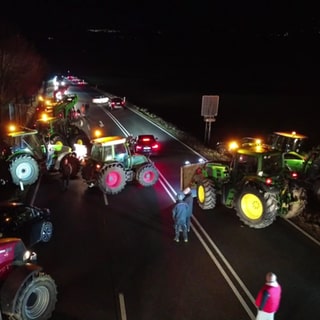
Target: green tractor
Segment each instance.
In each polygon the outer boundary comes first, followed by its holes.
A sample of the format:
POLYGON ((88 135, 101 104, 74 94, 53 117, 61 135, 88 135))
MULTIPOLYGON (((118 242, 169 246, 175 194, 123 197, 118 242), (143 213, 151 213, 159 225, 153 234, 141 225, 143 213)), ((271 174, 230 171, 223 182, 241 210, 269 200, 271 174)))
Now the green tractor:
POLYGON ((293 132, 275 132, 268 137, 267 144, 276 150, 282 151, 286 167, 294 174, 296 175, 297 182, 307 190, 319 201, 320 199, 320 146, 312 146, 307 136, 293 132))
POLYGON ((111 136, 109 137, 101 137, 92 140, 91 154, 85 158, 82 164, 82 176, 88 185, 90 187, 97 186, 103 193, 112 195, 117 194, 125 188, 127 182, 135 181, 140 185, 144 187, 149 187, 154 185, 159 179, 159 173, 153 162, 147 157, 143 155, 131 153, 130 140, 124 137, 118 136, 111 136))
POLYGON ((237 215, 244 224, 257 229, 264 228, 272 224, 278 216, 289 218, 295 217, 303 212, 307 204, 306 190, 302 187, 297 185, 295 180, 285 166, 282 152, 273 149, 265 145, 251 145, 234 151, 231 161, 218 163, 209 161, 201 163, 191 164, 187 164, 181 167, 181 184, 182 189, 188 186, 196 190, 197 204, 204 210, 214 209, 219 201, 228 208, 232 208, 236 210, 237 215))
POLYGON ((31 185, 38 180, 41 170, 42 164, 47 164, 47 170, 59 170, 63 159, 66 157, 70 158, 70 162, 73 168, 73 172, 79 172, 80 168, 80 162, 74 155, 70 147, 58 145, 46 145, 39 135, 37 130, 11 124, 7 128, 1 135, 1 161, 3 172, 4 178, 0 178, 1 181, 9 182, 6 171, 9 170, 11 181, 12 183, 23 188, 23 186, 31 185))
POLYGON ((35 123, 35 127, 40 134, 48 141, 50 140, 51 143, 69 146, 74 150, 74 144, 80 144, 85 145, 88 149, 90 146, 90 126, 86 117, 81 115, 76 108, 76 104, 78 103, 78 99, 77 95, 66 95, 62 100, 56 103, 49 109, 41 113, 36 114, 37 118, 35 123))

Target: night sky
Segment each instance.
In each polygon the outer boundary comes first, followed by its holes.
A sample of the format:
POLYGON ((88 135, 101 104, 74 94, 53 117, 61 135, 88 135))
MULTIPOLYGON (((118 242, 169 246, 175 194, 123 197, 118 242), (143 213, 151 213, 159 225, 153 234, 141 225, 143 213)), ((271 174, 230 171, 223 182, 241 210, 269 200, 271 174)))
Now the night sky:
POLYGON ((21 1, 13 0, 6 2, 6 10, 2 11, 3 15, 23 26, 26 31, 40 32, 46 30, 61 30, 93 26, 100 27, 112 27, 158 29, 179 29, 196 30, 206 29, 226 31, 243 31, 255 33, 262 32, 305 32, 320 26, 319 15, 316 1, 297 1, 293 0, 279 1, 256 1, 252 0, 246 1, 231 0, 227 1, 188 0, 180 1, 169 0, 155 1, 131 1, 127 0, 107 1, 66 1, 21 1))
POLYGON ((255 120, 263 115, 264 123, 273 124, 276 130, 291 128, 304 130, 309 129, 311 121, 315 122, 314 111, 320 104, 317 94, 320 83, 320 12, 317 1, 290 0, 240 1, 236 0, 224 1, 202 0, 166 1, 120 1, 23 1, 11 0, 0 13, 10 22, 18 26, 23 34, 34 43, 41 53, 47 57, 55 70, 64 73, 67 69, 84 76, 91 75, 104 77, 109 92, 126 96, 133 102, 141 103, 148 108, 158 108, 165 118, 168 109, 173 120, 181 118, 180 108, 196 110, 186 127, 191 127, 193 119, 198 116, 202 94, 256 94, 252 100, 231 99, 228 105, 222 95, 219 125, 223 134, 231 128, 242 132, 243 128, 254 131, 262 126, 255 120), (120 33, 113 34, 88 32, 89 29, 115 30, 120 33), (240 114, 244 120, 236 129, 235 124, 240 114), (272 115, 280 112, 275 121, 272 115), (262 98, 261 94, 267 94, 269 98, 262 98), (123 78, 127 83, 123 88, 123 78), (180 109, 173 115, 175 108, 180 109), (293 95, 300 95, 298 100, 293 95))
MULTIPOLYGON (((295 62, 305 58, 310 63, 318 64, 318 58, 320 38, 320 13, 316 1, 289 0, 283 1, 268 0, 262 1, 249 0, 245 1, 232 0, 228 1, 189 0, 179 1, 170 0, 154 1, 131 1, 127 0, 107 1, 31 1, 24 1, 12 0, 5 3, 6 9, 0 12, 6 19, 20 28, 21 32, 34 42, 43 46, 48 37, 80 38, 81 33, 91 28, 114 30, 134 34, 138 37, 142 34, 150 34, 171 37, 170 47, 173 52, 189 47, 191 52, 211 50, 215 47, 213 52, 222 52, 221 57, 233 51, 246 51, 250 54, 252 50, 259 50, 256 55, 261 55, 264 51, 263 45, 274 55, 273 49, 280 53, 280 63, 285 62, 286 56, 295 62), (235 43, 234 47, 229 43, 235 43), (205 50, 199 47, 205 46, 205 50)), ((149 46, 150 40, 154 44, 157 40, 146 39, 145 46, 149 46)), ((270 53, 266 53, 263 59, 268 59, 270 53)), ((138 46, 145 45, 142 41, 138 46)), ((76 39, 74 45, 80 42, 76 39)), ((246 52, 241 54, 246 57, 246 52)))

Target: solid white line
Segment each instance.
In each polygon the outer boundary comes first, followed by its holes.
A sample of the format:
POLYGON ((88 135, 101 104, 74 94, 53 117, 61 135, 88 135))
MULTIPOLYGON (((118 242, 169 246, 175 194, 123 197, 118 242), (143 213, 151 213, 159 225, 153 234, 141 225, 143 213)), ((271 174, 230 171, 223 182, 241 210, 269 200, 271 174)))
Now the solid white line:
POLYGON ((127 320, 126 311, 124 297, 125 296, 121 293, 119 293, 119 300, 120 310, 120 314, 121 320, 127 320))
MULTIPOLYGON (((167 186, 170 190, 174 196, 176 196, 176 192, 169 182, 167 180, 163 175, 158 168, 157 169, 159 173, 159 175, 163 181, 167 186)), ((167 191, 169 193, 168 189, 166 188, 165 188, 167 191)))
MULTIPOLYGON (((207 245, 204 240, 195 228, 193 228, 193 230, 199 240, 216 266, 236 296, 243 307, 245 309, 251 320, 253 320, 256 318, 247 304, 236 287, 235 286, 230 278, 226 273, 223 268, 223 267, 219 262, 213 253, 207 245)), ((247 294, 248 295, 252 297, 246 288, 247 294)), ((219 256, 220 254, 222 258, 223 257, 220 251, 219 256)), ((225 263, 226 259, 224 258, 223 258, 225 263)), ((242 281, 238 278, 241 282, 242 284, 242 281)), ((232 270, 234 272, 232 268, 230 267, 232 270)), ((217 248, 216 246, 213 247, 217 248)))
POLYGON ((171 194, 167 187, 162 180, 163 179, 159 179, 159 181, 162 186, 174 203, 175 201, 176 203, 174 195, 172 195, 172 192, 171 194))
POLYGON ((153 121, 141 112, 140 112, 136 109, 128 107, 126 108, 130 109, 130 110, 135 113, 139 116, 143 118, 150 123, 158 128, 165 133, 170 136, 177 141, 178 141, 185 147, 191 151, 195 154, 204 159, 205 159, 205 157, 191 147, 186 144, 180 140, 168 131, 162 127, 157 124, 157 123, 153 121))
POLYGON ((284 220, 290 224, 295 228, 298 230, 311 240, 316 244, 319 246, 320 246, 320 242, 314 238, 309 234, 302 229, 297 225, 293 223, 293 222, 286 218, 283 218, 284 220))
POLYGON ((104 202, 107 207, 108 204, 108 199, 106 194, 104 192, 103 194, 104 202))

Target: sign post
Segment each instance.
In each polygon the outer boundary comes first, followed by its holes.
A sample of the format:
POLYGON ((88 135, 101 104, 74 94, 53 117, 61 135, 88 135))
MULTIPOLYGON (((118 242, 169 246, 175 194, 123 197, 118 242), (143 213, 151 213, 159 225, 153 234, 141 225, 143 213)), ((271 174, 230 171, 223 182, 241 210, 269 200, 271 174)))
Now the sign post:
POLYGON ((219 96, 212 96, 204 95, 206 96, 202 96, 202 101, 201 114, 204 118, 205 124, 205 128, 204 143, 208 145, 211 140, 211 124, 217 120, 215 119, 218 114, 219 100, 219 96))

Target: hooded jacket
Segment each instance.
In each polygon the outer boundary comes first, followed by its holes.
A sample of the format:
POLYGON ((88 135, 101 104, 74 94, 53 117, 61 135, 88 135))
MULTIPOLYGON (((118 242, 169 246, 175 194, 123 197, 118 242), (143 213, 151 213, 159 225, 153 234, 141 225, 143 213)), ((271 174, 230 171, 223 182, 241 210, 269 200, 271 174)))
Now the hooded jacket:
POLYGON ((178 200, 172 210, 172 217, 175 223, 175 224, 182 225, 186 224, 186 220, 188 215, 188 204, 182 201, 178 200))

